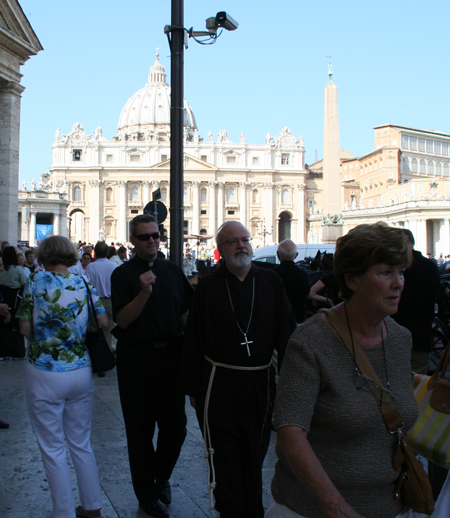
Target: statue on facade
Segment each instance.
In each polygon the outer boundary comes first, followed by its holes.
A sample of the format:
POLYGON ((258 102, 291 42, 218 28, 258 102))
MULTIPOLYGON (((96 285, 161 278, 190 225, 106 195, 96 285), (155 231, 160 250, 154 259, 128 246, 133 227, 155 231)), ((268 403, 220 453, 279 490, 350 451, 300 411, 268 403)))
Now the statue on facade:
POLYGON ((22 188, 25 192, 27 189, 27 181, 25 180, 23 180, 22 188))
POLYGON ((242 131, 240 135, 240 142, 241 144, 245 144, 245 133, 242 131))
POLYGON ((195 129, 193 135, 193 141, 196 143, 200 142, 199 141, 199 133, 197 129, 195 129))
POLYGON ((61 137, 61 134, 59 129, 57 129, 55 133, 55 140, 56 142, 60 141, 61 137))
POLYGON ((218 138, 217 142, 222 142, 223 140, 223 134, 221 130, 218 133, 218 138))
POLYGON ((210 143, 214 143, 213 131, 212 133, 211 129, 208 134, 208 138, 210 143))
POLYGON ((42 190, 46 191, 50 191, 52 187, 52 184, 50 179, 52 175, 48 172, 43 172, 40 177, 39 182, 39 189, 42 190))
POLYGON ((266 136, 266 144, 271 144, 272 138, 270 131, 269 130, 266 136))
POLYGON ((31 189, 32 191, 36 191, 36 183, 34 179, 33 179, 31 183, 31 189))
POLYGON ((99 229, 99 241, 100 241, 104 242, 106 239, 106 233, 104 227, 101 227, 100 231, 99 229))

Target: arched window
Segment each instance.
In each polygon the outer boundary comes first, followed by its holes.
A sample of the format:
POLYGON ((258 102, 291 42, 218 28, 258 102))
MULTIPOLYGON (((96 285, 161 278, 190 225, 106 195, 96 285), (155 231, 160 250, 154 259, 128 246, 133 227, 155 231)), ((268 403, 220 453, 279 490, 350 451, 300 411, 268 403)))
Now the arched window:
POLYGON ((444 164, 444 175, 445 177, 449 177, 449 164, 450 163, 446 162, 444 164))
POLYGON ((287 204, 290 203, 289 196, 289 190, 287 189, 283 189, 282 194, 282 202, 283 204, 287 204))
POLYGON ((132 187, 130 193, 130 201, 135 202, 139 201, 139 192, 138 187, 132 187))
POLYGON ((428 160, 428 174, 430 175, 434 175, 434 163, 431 159, 429 162, 428 160))
POLYGON ((206 202, 207 200, 207 192, 206 188, 202 188, 200 192, 200 201, 202 202, 206 202))
POLYGON ((416 158, 413 158, 412 161, 412 171, 414 172, 418 172, 418 162, 416 158))
POLYGON ((106 190, 106 202, 110 202, 112 199, 112 188, 110 187, 109 186, 106 190))
POLYGON ((163 202, 167 201, 167 189, 163 188, 162 190, 161 188, 161 201, 163 202))
POLYGON ((442 166, 441 162, 437 162, 436 165, 436 175, 438 176, 442 176, 442 166))
POLYGON ((252 201, 253 203, 257 203, 258 199, 258 190, 256 189, 254 189, 252 193, 252 201))
POLYGON ((111 236, 112 235, 112 231, 113 225, 112 221, 106 221, 104 224, 105 232, 107 236, 111 236))
POLYGON ((403 171, 410 171, 409 157, 403 157, 403 162, 402 160, 403 167, 403 171))
POLYGON ((426 174, 426 163, 424 159, 421 159, 420 162, 420 173, 426 174))
POLYGON ((73 197, 74 201, 81 201, 81 189, 79 186, 75 186, 73 190, 73 197))
POLYGON ((227 191, 226 201, 229 203, 234 202, 234 189, 232 188, 228 188, 227 191))

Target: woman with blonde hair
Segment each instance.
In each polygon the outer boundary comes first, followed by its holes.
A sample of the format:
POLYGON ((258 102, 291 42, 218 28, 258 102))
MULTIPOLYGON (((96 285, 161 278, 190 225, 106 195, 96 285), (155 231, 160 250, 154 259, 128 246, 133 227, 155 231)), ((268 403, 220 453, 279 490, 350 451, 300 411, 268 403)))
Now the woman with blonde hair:
POLYGON ((101 328, 108 327, 108 319, 95 288, 81 276, 69 272, 67 268, 77 263, 78 257, 75 247, 67 238, 60 236, 49 236, 40 243, 38 251, 38 261, 46 270, 31 274, 25 287, 23 301, 17 313, 21 332, 30 342, 28 353, 29 363, 27 370, 26 391, 28 409, 31 423, 39 444, 53 503, 53 518, 101 517, 102 502, 96 462, 90 443, 91 420, 94 385, 89 354, 85 342, 89 320, 96 317, 101 328), (81 505, 75 508, 66 455, 65 439, 69 449, 77 476, 81 505), (87 285, 90 289, 94 308, 90 302, 87 285))

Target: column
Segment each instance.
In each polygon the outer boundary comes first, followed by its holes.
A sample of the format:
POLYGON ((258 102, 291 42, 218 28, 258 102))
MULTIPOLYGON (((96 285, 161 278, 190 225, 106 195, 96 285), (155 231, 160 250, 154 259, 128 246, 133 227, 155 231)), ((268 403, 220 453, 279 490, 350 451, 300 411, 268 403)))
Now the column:
POLYGON ((143 208, 144 210, 147 204, 148 204, 150 200, 149 191, 150 182, 148 181, 143 181, 142 184, 142 194, 143 208))
POLYGON ((209 225, 208 234, 215 235, 217 229, 216 224, 216 200, 215 191, 216 191, 215 187, 217 182, 213 181, 208 182, 209 188, 209 225))
POLYGON ((439 252, 443 252, 444 256, 449 254, 450 250, 450 244, 449 240, 450 236, 449 229, 449 220, 447 219, 443 219, 445 220, 441 220, 440 233, 439 252))
POLYGON ((298 184, 297 199, 297 226, 296 243, 306 243, 305 226, 306 217, 305 210, 305 192, 306 184, 298 184))
POLYGON ((223 197, 224 189, 224 185, 226 185, 222 182, 218 182, 217 204, 217 226, 219 227, 223 224, 224 220, 224 195, 223 197))
POLYGON ((36 212, 32 210, 31 209, 30 218, 30 223, 29 230, 30 228, 29 235, 29 246, 32 247, 35 245, 36 235, 36 212))
POLYGON ((119 189, 119 211, 118 234, 118 241, 122 244, 127 241, 127 194, 126 190, 127 182, 125 181, 119 181, 117 182, 119 189))
POLYGON ((61 213, 60 222, 60 234, 64 237, 69 237, 68 233, 67 214, 67 204, 62 207, 63 209, 61 213))
POLYGON ((53 234, 56 235, 61 235, 60 226, 60 214, 58 213, 54 213, 53 224, 53 234))
POLYGON ((428 251, 427 248, 427 233, 426 220, 422 219, 417 221, 416 232, 414 235, 415 239, 415 249, 420 251, 425 257, 428 251))
POLYGON ((273 195, 274 183, 264 183, 265 195, 265 205, 263 214, 266 219, 266 226, 269 230, 271 226, 274 226, 274 234, 272 234, 272 239, 274 242, 276 237, 275 233, 275 229, 273 212, 273 195))
POLYGON ((100 185, 100 180, 89 180, 89 197, 90 195, 89 214, 90 217, 89 222, 89 230, 88 241, 94 244, 98 241, 99 235, 99 231, 101 227, 100 222, 99 224, 100 219, 99 208, 100 201, 99 197, 100 193, 99 189, 100 185))
POLYGON ((200 185, 198 181, 192 181, 191 184, 193 192, 193 201, 192 222, 191 233, 194 235, 199 235, 199 220, 200 214, 199 209, 200 211, 199 196, 199 185, 200 185))
POLYGON ((239 185, 239 195, 240 217, 240 223, 245 227, 247 227, 247 208, 246 185, 248 185, 244 182, 240 182, 239 185))
MULTIPOLYGON (((21 95, 25 88, 16 83, 8 83, 0 89, 0 115, 1 119, 0 134, 0 210, 0 235, 2 240, 7 240, 11 245, 15 246, 18 239, 18 203, 19 157, 20 123, 20 111, 21 95)), ((35 237, 33 237, 33 246, 35 237)))

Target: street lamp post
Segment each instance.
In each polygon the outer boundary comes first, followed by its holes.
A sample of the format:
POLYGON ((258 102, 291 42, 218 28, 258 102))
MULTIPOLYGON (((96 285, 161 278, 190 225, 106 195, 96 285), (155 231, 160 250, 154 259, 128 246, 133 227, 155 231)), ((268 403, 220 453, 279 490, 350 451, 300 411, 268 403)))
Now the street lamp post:
POLYGON ((260 232, 259 225, 256 226, 256 234, 258 235, 262 235, 263 237, 263 245, 265 248, 266 244, 266 236, 268 236, 272 235, 273 231, 273 227, 272 225, 270 231, 267 230, 266 225, 266 221, 264 217, 263 222, 262 230, 260 232))

